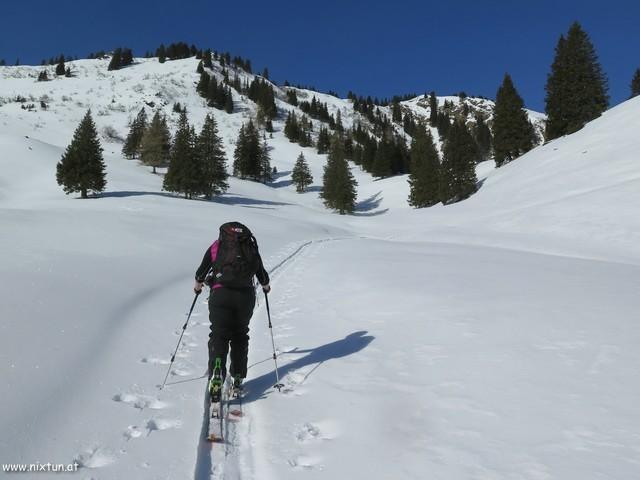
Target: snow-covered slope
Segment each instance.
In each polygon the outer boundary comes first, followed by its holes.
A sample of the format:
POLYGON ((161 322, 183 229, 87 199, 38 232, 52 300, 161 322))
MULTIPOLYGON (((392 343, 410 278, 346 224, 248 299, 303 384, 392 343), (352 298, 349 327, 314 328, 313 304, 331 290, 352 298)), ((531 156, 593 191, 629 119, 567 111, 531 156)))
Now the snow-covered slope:
MULTIPOLYGON (((640 259, 640 170, 637 128, 640 98, 616 107, 574 135, 547 143, 498 171, 483 163, 477 169, 483 188, 464 203, 421 210, 408 208, 406 176, 375 181, 354 167, 359 184, 359 210, 351 217, 326 212, 317 196, 325 157, 286 141, 276 121, 271 155, 281 174, 270 186, 232 179, 230 192, 213 202, 183 200, 161 191, 162 176, 120 156, 120 143, 104 140, 109 185, 101 198, 82 200, 64 194, 55 182, 55 166, 86 108, 92 107, 100 131, 110 125, 121 135, 143 100, 163 106, 170 116, 173 101, 186 105, 198 129, 207 110, 195 93, 195 59, 158 64, 153 58, 118 72, 106 72, 105 60, 72 62, 78 77, 37 84, 35 67, 0 67, 0 398, 0 463, 80 463, 80 474, 23 474, 21 478, 177 479, 424 478, 454 479, 626 479, 639 477, 640 428, 638 370, 640 259), (227 444, 211 447, 202 440, 208 324, 206 299, 199 299, 165 390, 158 391, 192 300, 192 274, 221 222, 239 219, 254 230, 272 278, 271 309, 284 392, 273 391, 275 376, 264 301, 260 300, 252 320, 249 374, 241 421, 227 423, 227 444), (299 196, 290 184, 288 172, 302 149, 316 177, 313 190, 299 196), (20 94, 36 107, 30 112, 11 100, 20 94), (50 108, 40 110, 41 95, 50 108)), ((237 114, 214 112, 230 154, 238 128, 256 106, 237 95, 237 114)))

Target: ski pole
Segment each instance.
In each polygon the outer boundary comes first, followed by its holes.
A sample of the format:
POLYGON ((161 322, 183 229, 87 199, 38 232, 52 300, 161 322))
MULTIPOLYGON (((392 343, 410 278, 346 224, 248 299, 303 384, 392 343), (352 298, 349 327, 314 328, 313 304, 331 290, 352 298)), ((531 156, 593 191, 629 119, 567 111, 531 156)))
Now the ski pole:
POLYGON ((275 364, 276 382, 273 388, 277 388, 279 392, 284 385, 280 382, 277 363, 277 358, 274 339, 273 334, 273 329, 270 314, 270 310, 269 306, 268 295, 266 291, 264 292, 268 318, 268 323, 271 336, 273 351, 273 359, 275 364))
POLYGON ((195 293, 195 296, 187 317, 186 321, 182 328, 182 331, 175 350, 171 358, 169 366, 162 385, 160 388, 161 391, 165 385, 170 371, 173 364, 179 347, 193 310, 197 299, 201 291, 195 293))

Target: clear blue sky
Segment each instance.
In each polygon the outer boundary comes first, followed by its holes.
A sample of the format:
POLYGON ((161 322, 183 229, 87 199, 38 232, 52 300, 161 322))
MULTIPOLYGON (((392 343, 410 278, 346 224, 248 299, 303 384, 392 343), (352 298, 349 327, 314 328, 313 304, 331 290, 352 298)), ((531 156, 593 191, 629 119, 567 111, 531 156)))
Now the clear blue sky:
POLYGON ((365 2, 326 0, 321 2, 287 1, 276 2, 193 0, 174 2, 163 0, 112 0, 108 2, 80 2, 76 0, 24 1, 6 0, 0 13, 0 57, 12 65, 18 56, 23 64, 39 64, 41 60, 62 53, 83 58, 92 51, 128 46, 139 56, 163 43, 182 41, 249 58, 256 71, 268 66, 273 80, 316 86, 320 90, 333 90, 344 96, 350 89, 359 94, 386 97, 398 94, 435 90, 439 94, 453 94, 463 90, 472 95, 482 95, 493 98, 504 73, 509 72, 529 108, 544 110, 544 86, 558 38, 577 19, 591 37, 609 81, 612 105, 628 98, 632 74, 640 65, 640 1, 553 0, 523 1, 519 0, 395 1, 369 0, 365 2))

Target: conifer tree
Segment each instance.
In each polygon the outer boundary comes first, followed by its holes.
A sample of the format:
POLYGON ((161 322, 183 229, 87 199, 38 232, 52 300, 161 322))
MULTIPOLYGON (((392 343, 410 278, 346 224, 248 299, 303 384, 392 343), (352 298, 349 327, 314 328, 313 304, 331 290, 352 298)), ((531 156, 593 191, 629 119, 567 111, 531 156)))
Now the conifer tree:
POLYGON ((408 180, 410 187, 409 204, 414 207, 420 208, 432 206, 440 202, 440 162, 438 154, 431 135, 423 126, 419 126, 412 141, 410 154, 411 160, 411 172, 408 180))
POLYGON ((202 60, 203 66, 204 67, 209 69, 213 69, 212 56, 211 51, 212 50, 208 49, 204 52, 202 60))
POLYGON ((475 172, 475 166, 478 156, 477 146, 463 121, 456 121, 451 126, 444 144, 443 159, 441 167, 440 186, 440 197, 444 204, 452 203, 466 199, 477 190, 477 180, 475 172))
POLYGON ((103 152, 91 114, 89 110, 75 131, 72 142, 67 148, 56 168, 56 175, 57 183, 62 186, 65 193, 81 192, 81 198, 88 198, 88 191, 101 192, 106 188, 106 179, 105 166, 102 153, 103 152))
POLYGON ((58 63, 56 67, 56 75, 59 76, 64 76, 66 71, 65 63, 63 54, 61 55, 59 59, 58 63))
MULTIPOLYGON (((226 90, 224 105, 224 108, 225 112, 229 114, 233 113, 234 109, 234 105, 233 98, 231 90, 228 87, 226 90)), ((270 123, 270 120, 267 121, 267 127, 270 123)), ((273 130, 271 127, 271 131, 273 130)))
POLYGON ((243 178, 242 173, 246 168, 245 164, 246 156, 245 151, 247 147, 247 143, 245 131, 245 125, 243 124, 240 129, 236 141, 236 146, 234 152, 233 175, 243 178))
POLYGON ((270 163, 270 159, 269 148, 265 137, 260 145, 259 159, 260 163, 260 182, 265 183, 273 181, 273 171, 270 163))
POLYGON ((196 87, 197 92, 202 96, 208 97, 209 87, 210 82, 211 78, 208 73, 203 70, 200 74, 200 78, 199 82, 196 87))
POLYGON ((546 135, 547 139, 552 139, 578 131, 588 122, 598 117, 607 109, 609 102, 607 80, 600 65, 593 45, 588 35, 576 21, 570 28, 566 37, 561 36, 556 47, 555 56, 546 85, 546 110, 547 116, 546 135))
POLYGON ((140 148, 140 156, 142 163, 153 168, 153 173, 156 173, 156 168, 165 166, 168 162, 171 145, 170 133, 166 123, 166 118, 160 115, 159 111, 156 111, 152 120, 142 137, 140 148))
POLYGON ((303 193, 309 185, 310 186, 313 182, 313 177, 310 170, 305 158, 302 152, 301 152, 297 159, 297 160, 292 171, 292 180, 295 186, 298 193, 303 193))
POLYGON ((139 112, 135 119, 131 123, 129 133, 125 141, 122 152, 124 157, 131 159, 140 157, 142 140, 144 133, 147 128, 148 118, 144 106, 139 112))
POLYGON ((391 176, 393 172, 392 164, 394 152, 394 147, 392 142, 386 134, 380 141, 377 148, 372 166, 371 173, 374 177, 381 178, 385 178, 391 176))
POLYGON ((120 67, 122 63, 122 50, 121 48, 117 48, 113 53, 111 60, 108 66, 108 71, 118 70, 120 67))
POLYGON ((227 162, 222 141, 218 134, 216 122, 212 115, 207 115, 201 132, 197 140, 196 147, 198 160, 201 164, 202 178, 204 187, 203 193, 207 199, 211 199, 213 195, 218 195, 226 192, 229 187, 228 183, 227 162))
POLYGON ((631 85, 631 96, 630 98, 640 95, 640 69, 637 69, 632 80, 631 85))
POLYGON ((43 81, 47 81, 49 80, 47 70, 43 70, 39 73, 38 77, 38 81, 40 82, 43 81))
POLYGON ((256 181, 263 181, 262 161, 264 161, 262 147, 258 132, 251 120, 241 127, 238 138, 236 142, 236 148, 234 152, 234 160, 233 169, 234 175, 243 178, 249 178, 256 181))
POLYGON ((290 142, 295 143, 299 141, 300 135, 300 128, 297 117, 295 111, 289 111, 289 112, 285 121, 284 132, 285 136, 289 139, 290 142))
POLYGON ((479 160, 485 161, 492 157, 493 139, 491 131, 488 126, 483 115, 478 114, 476 117, 476 124, 474 130, 474 138, 478 147, 479 160))
POLYGON ((159 63, 165 63, 167 55, 165 46, 162 43, 156 52, 156 56, 159 58, 159 63))
POLYGON ((392 103, 392 108, 391 106, 392 114, 392 121, 397 123, 401 123, 403 119, 401 106, 400 105, 398 99, 395 99, 392 103))
POLYGON ((328 129, 321 125, 320 129, 317 142, 317 150, 318 154, 324 154, 328 152, 330 147, 331 140, 328 129))
POLYGON ((195 157, 195 143, 194 133, 189 124, 186 113, 182 112, 180 116, 173 143, 171 147, 169 158, 169 165, 163 181, 163 189, 170 192, 184 193, 186 198, 192 198, 193 194, 198 193, 198 184, 201 177, 200 172, 197 171, 198 163, 195 157))
POLYGON ((509 75, 505 74, 503 82, 497 93, 494 111, 493 134, 494 157, 497 166, 499 167, 515 159, 533 148, 534 134, 532 125, 529 121, 527 112, 524 108, 524 102, 517 92, 509 75))
POLYGON ((126 48, 122 50, 121 67, 129 66, 129 65, 133 64, 133 53, 131 49, 130 48, 126 48))
POLYGON ((340 134, 335 134, 331 143, 331 148, 328 157, 327 163, 324 167, 323 182, 323 186, 320 195, 323 199, 326 207, 332 209, 339 211, 340 214, 351 213, 355 210, 356 191, 357 183, 352 174, 344 154, 344 144, 340 134))
POLYGON ((430 122, 431 126, 435 127, 437 125, 438 121, 438 105, 436 96, 434 91, 433 90, 430 94, 429 98, 430 110, 430 122))

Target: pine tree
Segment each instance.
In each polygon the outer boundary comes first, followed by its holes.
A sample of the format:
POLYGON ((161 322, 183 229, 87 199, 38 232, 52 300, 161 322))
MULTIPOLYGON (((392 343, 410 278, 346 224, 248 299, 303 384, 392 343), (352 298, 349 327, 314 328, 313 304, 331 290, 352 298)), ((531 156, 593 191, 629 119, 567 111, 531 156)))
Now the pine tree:
POLYGON ((166 122, 166 118, 160 115, 159 111, 156 111, 152 120, 142 137, 140 148, 140 156, 142 163, 153 168, 153 173, 156 173, 156 168, 165 166, 168 163, 171 144, 170 134, 166 122))
POLYGON ((517 158, 533 148, 534 136, 533 127, 529 121, 527 112, 524 108, 524 102, 517 92, 509 75, 505 74, 503 82, 497 93, 494 111, 493 134, 494 157, 497 166, 499 167, 517 158))
POLYGON ((285 121, 284 132, 285 136, 289 139, 290 142, 295 143, 299 141, 300 135, 300 128, 297 117, 295 111, 289 111, 289 112, 285 121))
POLYGON ((408 180, 410 187, 409 204, 414 207, 420 208, 432 206, 440 202, 440 162, 437 150, 434 143, 431 135, 423 126, 419 126, 412 141, 410 154, 411 160, 411 172, 408 180))
POLYGON ((391 111, 392 109, 392 121, 397 123, 401 123, 403 119, 402 110, 398 100, 396 99, 392 104, 391 111))
MULTIPOLYGON (((227 87, 224 104, 224 108, 225 112, 229 114, 233 113, 234 109, 234 105, 233 98, 231 90, 227 87)), ((270 120, 267 120, 267 126, 270 122, 270 120)))
POLYGON ((475 172, 475 166, 478 156, 477 146, 463 121, 456 121, 451 126, 444 146, 443 159, 441 167, 440 197, 444 204, 452 203, 466 199, 477 190, 477 180, 475 172))
POLYGON ((236 142, 236 148, 234 152, 234 162, 233 169, 234 175, 243 178, 249 178, 256 181, 263 181, 262 161, 264 161, 262 147, 258 132, 251 120, 246 124, 241 127, 238 138, 236 142))
POLYGON ((204 186, 203 193, 207 199, 211 199, 213 195, 218 195, 226 192, 229 187, 228 183, 227 162, 222 141, 218 134, 216 123, 213 115, 207 115, 201 132, 198 138, 196 145, 198 160, 201 164, 202 178, 204 186))
POLYGON ((201 176, 197 169, 198 163, 195 157, 195 142, 194 133, 189 124, 186 113, 181 113, 174 139, 170 152, 168 169, 163 181, 163 190, 179 193, 184 193, 186 198, 191 198, 197 191, 201 176))
POLYGON ((598 117, 607 109, 609 102, 607 80, 599 63, 594 47, 587 34, 577 22, 570 27, 566 38, 561 36, 556 47, 556 53, 546 85, 546 109, 547 117, 546 135, 547 139, 552 139, 578 131, 588 122, 598 117))
POLYGON ((148 118, 144 106, 139 112, 136 118, 131 123, 129 133, 125 141, 122 152, 124 157, 131 159, 140 157, 142 140, 144 133, 147 128, 148 118))
POLYGON ((47 81, 49 80, 47 70, 43 70, 39 73, 38 77, 38 81, 47 81))
POLYGON ((156 52, 156 56, 157 56, 159 60, 159 63, 165 63, 167 55, 165 47, 162 43, 156 52))
POLYGON ((430 112, 430 122, 431 126, 435 127, 438 122, 438 104, 436 96, 434 91, 432 91, 429 96, 430 112))
POLYGON ((491 131, 486 123, 483 115, 478 114, 476 117, 476 124, 474 130, 474 138, 478 147, 479 159, 483 161, 490 159, 492 155, 493 139, 491 131))
POLYGON ((63 54, 61 55, 58 61, 58 63, 56 67, 56 75, 59 76, 64 76, 66 71, 65 63, 63 54))
POLYGON ((318 154, 324 154, 328 152, 331 144, 331 140, 328 129, 321 125, 320 129, 317 142, 317 150, 318 154))
POLYGON ((632 80, 631 85, 631 96, 630 98, 640 95, 640 69, 637 69, 632 80))
POLYGON ((209 50, 208 48, 204 53, 202 60, 203 66, 204 67, 209 69, 213 69, 212 57, 210 48, 209 50))
POLYGON ((393 153, 394 148, 391 140, 388 138, 386 134, 380 141, 377 148, 372 166, 371 173, 374 177, 381 178, 385 178, 391 176, 393 173, 392 164, 394 152, 393 153))
POLYGON ((122 52, 121 67, 125 67, 130 65, 133 64, 133 53, 131 49, 129 48, 125 48, 122 52))
POLYGON ((320 195, 323 199, 326 207, 331 209, 338 210, 340 214, 351 213, 355 210, 355 202, 357 194, 357 183, 352 174, 344 154, 344 147, 343 140, 339 134, 335 134, 332 140, 331 147, 328 157, 327 163, 324 167, 323 182, 323 187, 320 195))
POLYGON ((122 62, 122 50, 121 48, 117 48, 113 53, 111 60, 108 66, 108 71, 118 70, 121 66, 122 62))
POLYGON ((273 173, 270 160, 269 148, 265 137, 262 142, 260 146, 259 160, 260 162, 260 182, 265 183, 273 181, 273 173))
POLYGON ((246 155, 245 151, 247 146, 247 143, 245 131, 245 125, 243 124, 240 129, 238 135, 236 142, 236 146, 234 151, 233 174, 234 176, 238 176, 242 178, 241 174, 246 168, 245 163, 246 155))
POLYGON ((300 153, 292 171, 292 180, 295 186, 298 193, 303 193, 309 185, 310 186, 313 182, 313 177, 310 170, 303 153, 300 153))
POLYGON ((102 154, 102 150, 90 109, 80 123, 74 134, 72 142, 67 148, 61 160, 57 165, 56 174, 57 183, 62 186, 65 193, 81 192, 81 198, 87 198, 88 191, 101 192, 106 188, 106 179, 105 166, 102 154))

